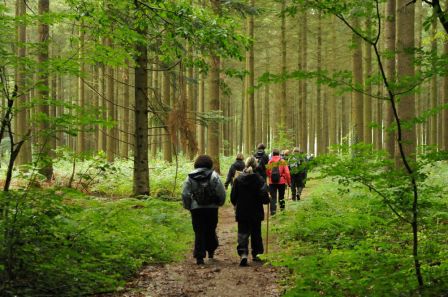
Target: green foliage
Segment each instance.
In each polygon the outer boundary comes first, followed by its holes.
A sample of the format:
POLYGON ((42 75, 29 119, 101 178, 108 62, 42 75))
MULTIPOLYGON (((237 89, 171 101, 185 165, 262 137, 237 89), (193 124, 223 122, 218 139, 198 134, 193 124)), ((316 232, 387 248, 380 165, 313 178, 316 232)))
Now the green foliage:
POLYGON ((123 285, 125 280, 145 263, 164 262, 175 260, 182 256, 191 237, 191 229, 185 212, 180 211, 180 205, 152 199, 144 201, 129 198, 116 201, 109 201, 87 197, 73 190, 47 191, 24 192, 19 191, 7 193, 1 192, 0 203, 3 215, 0 221, 0 290, 2 296, 44 296, 78 296, 113 290, 123 285))
MULTIPOLYGON (((327 178, 313 181, 306 185, 314 187, 305 200, 291 206, 292 210, 277 218, 272 225, 283 246, 279 254, 269 256, 274 264, 288 267, 292 273, 290 288, 285 296, 418 296, 418 285, 413 271, 412 246, 408 243, 412 242, 412 233, 408 225, 403 224, 393 213, 384 208, 384 201, 378 196, 364 188, 360 188, 351 183, 348 192, 340 185, 327 178)), ((422 270, 428 284, 423 292, 423 296, 438 296, 448 289, 448 254, 446 250, 447 240, 444 235, 448 230, 446 222, 448 205, 447 201, 438 197, 433 197, 432 202, 423 216, 424 222, 420 230, 422 270)), ((448 174, 448 164, 439 164, 430 170, 435 173, 428 181, 440 185, 441 179, 448 174), (444 173, 438 174, 440 168, 444 173)))
POLYGON ((271 144, 272 148, 276 148, 281 150, 292 149, 294 145, 293 141, 294 137, 292 137, 293 131, 282 126, 279 126, 277 135, 274 138, 271 144))

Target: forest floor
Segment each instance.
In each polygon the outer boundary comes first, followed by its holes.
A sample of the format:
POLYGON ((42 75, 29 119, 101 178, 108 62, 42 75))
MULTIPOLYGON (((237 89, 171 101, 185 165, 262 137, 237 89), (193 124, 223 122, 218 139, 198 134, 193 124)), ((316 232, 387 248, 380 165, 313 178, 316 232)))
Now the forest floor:
MULTIPOLYGON (((239 267, 239 257, 236 251, 237 230, 232 207, 228 205, 220 209, 218 228, 218 235, 220 244, 213 260, 205 259, 205 265, 197 265, 192 257, 191 250, 181 262, 147 266, 140 271, 136 278, 127 284, 125 290, 108 296, 113 297, 176 297, 211 296, 215 297, 236 296, 254 297, 263 296, 268 297, 281 296, 283 289, 279 283, 285 275, 285 271, 267 264, 252 262, 249 256, 249 267, 239 267)), ((277 248, 275 238, 269 238, 269 252, 277 248)), ((265 222, 262 228, 266 228, 265 222)))

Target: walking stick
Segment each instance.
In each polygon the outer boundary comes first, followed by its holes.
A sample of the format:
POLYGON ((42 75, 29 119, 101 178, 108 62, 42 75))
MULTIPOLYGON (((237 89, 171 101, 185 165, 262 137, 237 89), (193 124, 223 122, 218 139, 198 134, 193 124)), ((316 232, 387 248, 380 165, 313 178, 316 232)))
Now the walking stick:
POLYGON ((268 254, 269 238, 269 225, 270 209, 270 203, 268 203, 267 206, 267 212, 266 229, 266 254, 268 254))

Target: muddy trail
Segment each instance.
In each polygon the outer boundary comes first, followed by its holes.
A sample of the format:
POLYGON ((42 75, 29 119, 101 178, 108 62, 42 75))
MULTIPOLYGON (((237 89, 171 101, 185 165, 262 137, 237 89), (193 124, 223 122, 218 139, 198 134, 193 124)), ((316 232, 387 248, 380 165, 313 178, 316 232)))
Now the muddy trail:
MULTIPOLYGON (((215 297, 234 296, 256 297, 261 296, 271 297, 280 296, 283 290, 278 283, 284 273, 278 268, 252 261, 249 257, 249 267, 239 267, 239 258, 236 252, 236 242, 237 236, 233 210, 229 205, 220 209, 218 228, 218 234, 220 245, 216 251, 214 259, 205 259, 205 265, 196 265, 191 252, 185 255, 184 261, 161 265, 151 265, 142 269, 136 278, 127 284, 125 290, 108 297, 175 297, 211 296, 215 297)), ((270 240, 269 251, 276 248, 274 240, 270 240)), ((262 228, 266 228, 265 222, 262 228)))

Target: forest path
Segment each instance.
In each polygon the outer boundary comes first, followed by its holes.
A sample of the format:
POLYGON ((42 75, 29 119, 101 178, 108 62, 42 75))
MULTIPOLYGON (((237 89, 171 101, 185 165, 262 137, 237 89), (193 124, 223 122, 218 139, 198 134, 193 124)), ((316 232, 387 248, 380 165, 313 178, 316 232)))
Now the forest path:
MULTIPOLYGON (((233 296, 255 297, 264 296, 268 297, 281 296, 282 290, 278 283, 282 275, 280 269, 267 265, 249 261, 249 267, 239 267, 239 258, 236 251, 237 228, 232 207, 227 205, 219 210, 218 236, 220 244, 215 254, 215 259, 211 260, 205 259, 206 264, 201 266, 196 265, 190 251, 181 262, 159 265, 150 265, 141 270, 137 278, 126 285, 125 291, 111 295, 125 297, 178 297, 209 296, 218 297, 233 296)), ((269 252, 276 248, 275 240, 270 240, 269 252)), ((262 228, 266 228, 265 222, 262 228)))

